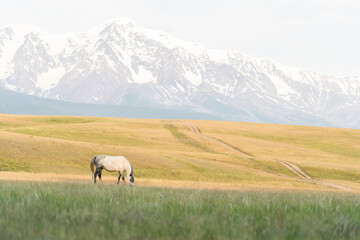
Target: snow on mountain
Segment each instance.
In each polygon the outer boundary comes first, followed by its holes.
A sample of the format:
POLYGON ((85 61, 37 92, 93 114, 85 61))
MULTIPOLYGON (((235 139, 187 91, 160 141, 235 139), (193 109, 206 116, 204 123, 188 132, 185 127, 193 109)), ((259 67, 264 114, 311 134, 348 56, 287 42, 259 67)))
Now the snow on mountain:
POLYGON ((284 66, 272 60, 254 58, 235 51, 225 51, 208 49, 198 43, 191 43, 175 38, 164 32, 140 28, 129 19, 113 19, 89 31, 62 35, 52 35, 33 27, 14 25, 0 28, 0 86, 18 92, 47 98, 73 102, 109 104, 139 107, 160 107, 172 109, 191 109, 216 115, 224 119, 246 121, 350 127, 360 128, 360 121, 355 113, 360 113, 360 77, 338 77, 327 74, 308 71, 284 66))

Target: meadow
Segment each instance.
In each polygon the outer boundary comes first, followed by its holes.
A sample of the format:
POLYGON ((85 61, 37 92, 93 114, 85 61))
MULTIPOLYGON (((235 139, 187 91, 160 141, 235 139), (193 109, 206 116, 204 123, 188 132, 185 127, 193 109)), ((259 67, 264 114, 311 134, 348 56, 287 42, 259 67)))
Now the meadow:
MULTIPOLYGON (((100 154, 117 155, 124 155, 132 162, 137 183, 148 183, 153 180, 157 180, 159 186, 163 180, 169 187, 177 185, 177 181, 188 182, 188 185, 202 183, 206 185, 227 184, 232 189, 291 189, 337 191, 347 189, 356 192, 360 192, 360 130, 284 125, 194 120, 172 120, 83 117, 0 115, 0 174, 6 172, 49 173, 82 176, 89 179, 89 163, 92 156, 100 154), (306 179, 281 162, 295 165, 312 179, 306 179), (330 187, 331 184, 345 187, 343 188, 330 187), (198 134, 192 128, 198 128, 198 134)), ((113 176, 105 171, 104 176, 113 176)))
POLYGON ((360 230, 360 130, 283 125, 212 121, 103 118, 89 117, 40 116, 0 115, 0 239, 214 239, 358 239, 360 230), (98 154, 125 155, 134 167, 135 187, 116 185, 116 174, 103 172, 104 184, 91 185, 89 164, 91 157, 98 154))
POLYGON ((351 194, 302 192, 254 192, 175 189, 105 185, 58 183, 12 183, 0 181, 0 225, 1 239, 357 239, 360 234, 360 196, 351 194))

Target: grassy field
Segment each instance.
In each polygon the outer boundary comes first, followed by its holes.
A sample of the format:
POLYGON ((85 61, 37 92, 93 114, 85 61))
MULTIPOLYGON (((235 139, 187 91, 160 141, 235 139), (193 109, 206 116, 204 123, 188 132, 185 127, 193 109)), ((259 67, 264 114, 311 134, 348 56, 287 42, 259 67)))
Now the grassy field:
POLYGON ((360 232, 360 130, 265 124, 210 121, 156 120, 80 117, 0 115, 0 239, 230 239, 358 239, 360 232), (91 185, 89 163, 92 156, 97 154, 124 155, 129 159, 134 167, 135 187, 115 186, 116 177, 113 173, 103 172, 105 184, 91 185))
POLYGON ((88 175, 90 158, 96 154, 124 155, 131 161, 135 170, 135 178, 150 179, 242 184, 251 187, 300 189, 333 190, 332 188, 301 179, 293 172, 280 163, 279 159, 294 163, 315 180, 326 181, 348 187, 356 191, 360 191, 360 130, 265 124, 210 121, 182 121, 81 117, 0 115, 0 171, 50 173, 88 175), (201 133, 217 141, 228 145, 249 155, 237 154, 221 145, 207 140, 191 131, 186 123, 194 124, 201 133))
POLYGON ((360 196, 351 194, 300 192, 249 192, 196 190, 135 187, 120 187, 109 185, 42 183, 9 183, 0 181, 0 225, 1 239, 357 239, 360 234, 360 196))

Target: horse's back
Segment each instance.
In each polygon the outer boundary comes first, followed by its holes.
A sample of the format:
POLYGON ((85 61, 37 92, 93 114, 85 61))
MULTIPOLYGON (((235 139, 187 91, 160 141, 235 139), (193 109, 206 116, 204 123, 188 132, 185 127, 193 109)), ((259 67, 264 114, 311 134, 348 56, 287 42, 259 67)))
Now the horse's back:
POLYGON ((102 164, 105 169, 109 171, 123 171, 126 167, 127 163, 129 163, 127 159, 123 156, 118 156, 100 155, 105 157, 102 158, 102 164))

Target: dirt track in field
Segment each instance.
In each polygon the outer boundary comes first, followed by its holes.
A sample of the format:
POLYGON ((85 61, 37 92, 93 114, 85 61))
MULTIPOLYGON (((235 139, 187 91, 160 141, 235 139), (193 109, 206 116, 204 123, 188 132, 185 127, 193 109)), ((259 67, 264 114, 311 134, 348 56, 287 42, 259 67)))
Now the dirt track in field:
POLYGON ((311 180, 312 178, 308 175, 298 166, 292 163, 285 161, 278 160, 278 162, 279 162, 291 171, 300 177, 304 179, 311 180))
POLYGON ((351 191, 354 190, 348 187, 332 183, 322 180, 312 178, 304 172, 301 168, 294 164, 286 161, 277 160, 279 162, 289 169, 291 171, 298 175, 298 176, 315 184, 319 185, 326 186, 330 187, 347 191, 351 191))
POLYGON ((243 157, 252 157, 252 155, 245 152, 227 144, 219 140, 208 136, 201 133, 199 129, 193 124, 188 122, 184 122, 189 128, 192 133, 196 134, 202 138, 208 141, 212 142, 221 146, 243 157))
MULTIPOLYGON (((297 175, 303 181, 314 184, 333 188, 348 191, 352 191, 353 189, 346 186, 331 183, 323 180, 315 179, 314 179, 303 171, 300 167, 293 163, 287 161, 279 160, 277 161, 284 166, 289 170, 297 175)), ((247 159, 256 158, 256 157, 252 155, 230 145, 217 139, 213 138, 202 133, 200 131, 195 125, 189 122, 184 122, 182 123, 186 124, 191 132, 199 136, 205 140, 219 145, 225 148, 242 157, 246 157, 247 159)), ((260 170, 255 170, 258 171, 256 172, 269 174, 269 172, 262 171, 260 170)), ((279 174, 273 174, 279 177, 284 177, 283 175, 279 174)))

